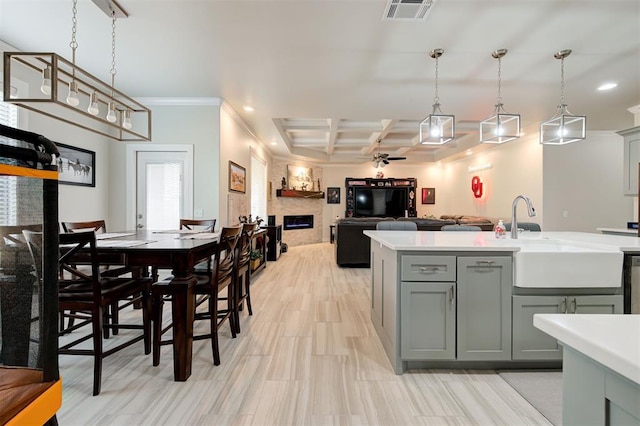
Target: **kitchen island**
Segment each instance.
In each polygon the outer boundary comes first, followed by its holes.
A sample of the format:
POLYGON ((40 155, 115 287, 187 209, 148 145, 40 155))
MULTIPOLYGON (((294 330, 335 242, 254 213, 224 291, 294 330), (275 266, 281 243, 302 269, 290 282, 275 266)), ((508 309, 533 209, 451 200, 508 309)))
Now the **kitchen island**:
POLYGON ((621 314, 623 310, 623 259, 625 253, 640 253, 640 239, 631 237, 569 232, 531 232, 521 234, 519 239, 496 239, 492 232, 364 231, 371 240, 371 320, 396 373, 401 374, 409 368, 556 368, 561 365, 562 349, 556 340, 533 326, 533 316, 538 313, 584 313, 621 314))
POLYGON ((640 424, 640 315, 573 315, 539 314, 534 316, 534 325, 558 340, 564 348, 563 371, 563 425, 640 424))

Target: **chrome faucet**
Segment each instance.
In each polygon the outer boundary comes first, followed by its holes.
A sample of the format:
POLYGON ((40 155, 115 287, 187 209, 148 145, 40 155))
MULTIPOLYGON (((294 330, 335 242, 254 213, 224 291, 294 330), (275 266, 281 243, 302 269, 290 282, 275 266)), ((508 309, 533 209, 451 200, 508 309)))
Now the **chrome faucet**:
POLYGON ((511 229, 511 239, 518 239, 518 234, 516 214, 516 210, 519 198, 520 199, 524 200, 527 206, 528 212, 529 217, 537 216, 535 210, 531 201, 528 196, 522 195, 518 195, 513 201, 512 206, 511 229))

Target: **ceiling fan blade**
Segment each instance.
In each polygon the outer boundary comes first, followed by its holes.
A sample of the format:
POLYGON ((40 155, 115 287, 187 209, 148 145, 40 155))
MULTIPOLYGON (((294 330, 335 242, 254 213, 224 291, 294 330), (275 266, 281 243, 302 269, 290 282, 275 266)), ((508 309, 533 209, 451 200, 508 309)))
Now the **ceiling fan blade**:
POLYGON ((404 160, 407 158, 405 157, 387 157, 387 160, 404 160))
POLYGON ((388 162, 387 159, 382 159, 382 161, 385 165, 389 164, 389 160, 388 162))

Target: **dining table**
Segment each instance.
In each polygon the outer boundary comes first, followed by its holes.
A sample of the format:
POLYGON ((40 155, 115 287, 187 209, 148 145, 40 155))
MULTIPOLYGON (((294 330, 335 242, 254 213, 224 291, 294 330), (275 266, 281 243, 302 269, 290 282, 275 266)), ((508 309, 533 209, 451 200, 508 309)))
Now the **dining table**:
POLYGON ((194 286, 197 281, 194 275, 194 266, 215 254, 219 240, 219 233, 178 230, 154 231, 144 230, 96 234, 98 254, 107 258, 116 255, 128 267, 154 267, 160 269, 170 269, 172 276, 169 282, 162 281, 171 297, 172 314, 174 381, 186 381, 191 374, 192 362, 193 326, 195 311, 195 301, 194 286))

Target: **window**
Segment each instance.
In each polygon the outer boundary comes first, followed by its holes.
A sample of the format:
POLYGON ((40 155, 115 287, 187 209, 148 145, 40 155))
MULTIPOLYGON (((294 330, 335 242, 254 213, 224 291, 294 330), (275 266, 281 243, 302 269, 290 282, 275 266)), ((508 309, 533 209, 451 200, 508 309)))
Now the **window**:
MULTIPOLYGON (((0 200, 3 200, 0 204, 0 225, 17 225, 17 178, 8 176, 0 179, 0 200)), ((17 127, 17 106, 0 101, 0 123, 12 127, 17 127)), ((10 143, 13 141, 9 140, 5 143, 10 143)))
POLYGON ((266 205, 267 178, 266 177, 266 165, 264 161, 258 157, 252 152, 251 161, 251 214, 254 218, 258 216, 264 220, 266 219, 267 210, 266 205))

